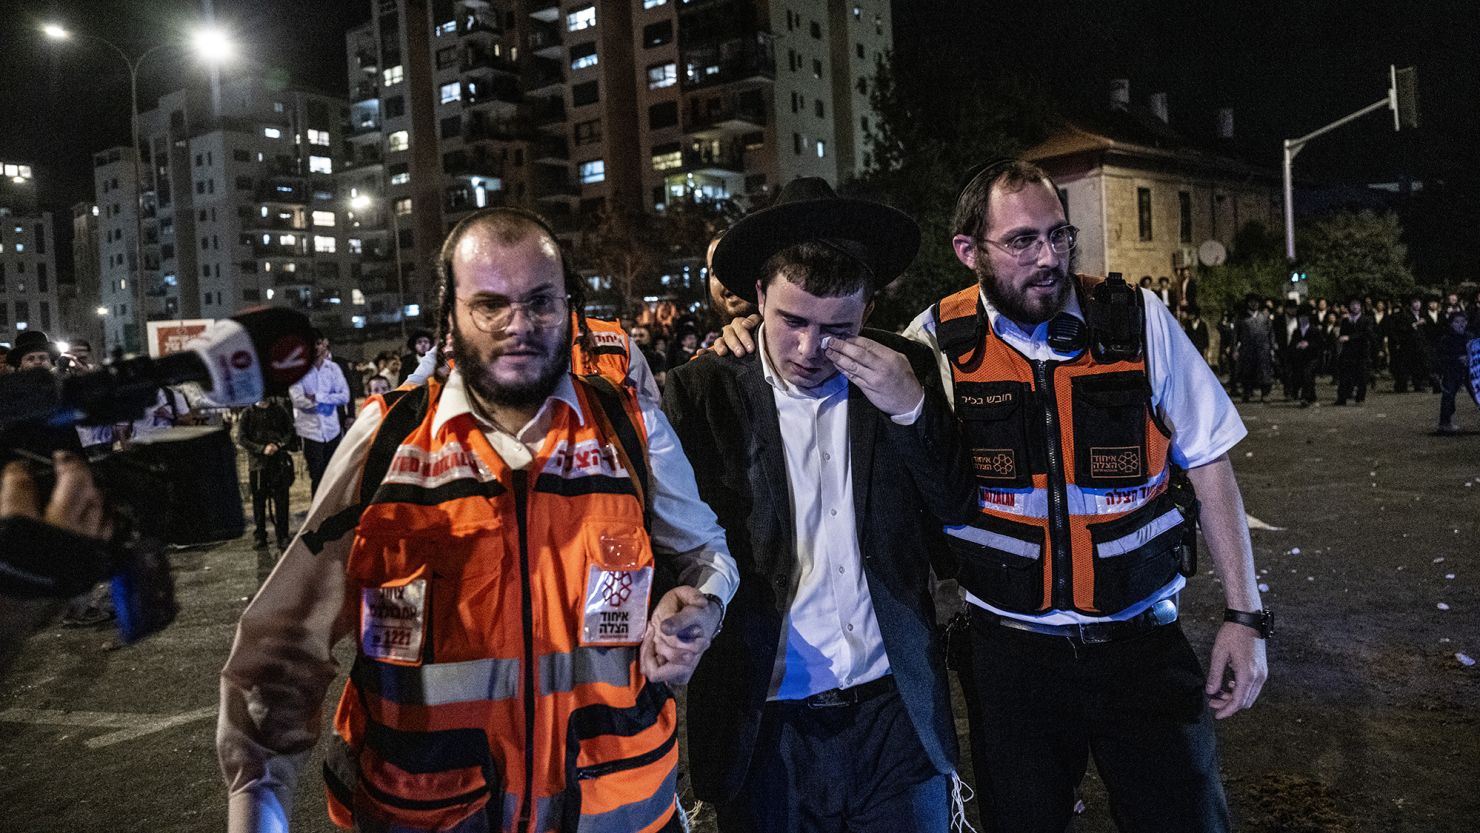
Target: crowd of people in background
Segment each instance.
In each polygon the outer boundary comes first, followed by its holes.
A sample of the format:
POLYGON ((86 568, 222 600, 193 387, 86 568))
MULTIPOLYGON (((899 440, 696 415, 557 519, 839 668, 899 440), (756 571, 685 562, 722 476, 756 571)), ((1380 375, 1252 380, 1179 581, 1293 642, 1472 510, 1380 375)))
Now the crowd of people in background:
POLYGON ((1403 301, 1373 297, 1353 298, 1338 306, 1324 297, 1303 301, 1247 295, 1241 308, 1227 308, 1218 324, 1216 342, 1196 305, 1183 305, 1178 314, 1189 337, 1227 383, 1229 390, 1246 402, 1268 402, 1277 383, 1285 401, 1297 401, 1301 407, 1317 406, 1316 381, 1325 378, 1335 387, 1334 406, 1361 405, 1381 380, 1391 379, 1393 393, 1426 392, 1442 395, 1438 431, 1453 434, 1460 430, 1454 419, 1459 391, 1471 391, 1468 366, 1468 342, 1480 336, 1480 291, 1467 300, 1457 290, 1443 294, 1415 295, 1403 301))

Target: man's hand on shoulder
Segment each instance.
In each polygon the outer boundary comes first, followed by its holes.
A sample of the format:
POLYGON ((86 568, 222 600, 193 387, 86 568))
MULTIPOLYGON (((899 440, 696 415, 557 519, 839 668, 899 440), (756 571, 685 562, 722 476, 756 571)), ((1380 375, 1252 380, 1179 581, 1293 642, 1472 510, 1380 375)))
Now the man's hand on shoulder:
POLYGON ((654 609, 640 649, 640 670, 651 681, 682 685, 688 682, 719 627, 723 611, 695 587, 679 586, 665 594, 654 609))
POLYGON ((761 317, 758 313, 746 317, 734 319, 723 327, 719 338, 715 340, 711 347, 699 353, 700 356, 707 352, 722 357, 728 356, 743 357, 755 351, 756 347, 753 331, 761 324, 761 317))
POLYGON ((823 337, 822 342, 825 355, 849 381, 856 385, 879 410, 891 417, 902 417, 919 407, 924 397, 924 390, 905 355, 863 336, 841 337, 823 337))
POLYGON ((1252 706, 1257 698, 1268 675, 1265 642, 1252 627, 1232 622, 1225 622, 1218 631, 1211 653, 1205 690, 1216 719, 1224 719, 1252 706))

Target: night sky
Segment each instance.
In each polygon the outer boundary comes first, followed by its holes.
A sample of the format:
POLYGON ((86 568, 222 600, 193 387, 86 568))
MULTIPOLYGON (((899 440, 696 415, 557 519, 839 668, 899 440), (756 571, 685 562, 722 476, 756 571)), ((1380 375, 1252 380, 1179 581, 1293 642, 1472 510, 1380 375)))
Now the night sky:
MULTIPOLYGON (((1168 92, 1172 126, 1210 136, 1218 107, 1233 106, 1240 143, 1265 154, 1272 169, 1279 166, 1279 138, 1298 136, 1376 100, 1385 93, 1388 63, 1419 66, 1423 128, 1395 136, 1387 113, 1376 114, 1314 143, 1300 155, 1296 172, 1314 180, 1386 180, 1401 174, 1475 182, 1480 80, 1475 38, 1480 28, 1480 4, 1471 0, 1404 2, 1317 0, 1206 3, 1164 0, 895 0, 897 50, 903 60, 934 60, 949 50, 968 71, 990 72, 1001 65, 1034 77, 1068 107, 1096 105, 1107 98, 1107 79, 1126 76, 1137 104, 1154 91, 1168 92)), ((40 38, 35 23, 54 16, 73 28, 99 32, 133 53, 161 40, 205 9, 201 0, 0 0, 0 52, 5 70, 0 75, 0 158, 35 163, 44 203, 58 210, 91 196, 90 153, 127 140, 127 77, 120 60, 102 47, 75 42, 60 48, 40 38)), ((214 0, 215 15, 243 41, 243 55, 255 68, 288 73, 299 84, 344 94, 343 30, 369 19, 371 0, 214 0)), ((147 110, 156 95, 179 85, 190 59, 170 53, 151 57, 141 75, 141 106, 147 110)))

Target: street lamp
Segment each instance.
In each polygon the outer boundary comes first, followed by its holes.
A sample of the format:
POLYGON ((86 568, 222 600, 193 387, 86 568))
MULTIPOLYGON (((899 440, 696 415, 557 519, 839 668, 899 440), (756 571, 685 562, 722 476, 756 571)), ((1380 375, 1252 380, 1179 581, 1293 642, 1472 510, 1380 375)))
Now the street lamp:
MULTIPOLYGON (((392 236, 394 265, 397 283, 398 318, 402 339, 407 338, 406 317, 406 301, 399 238, 399 230, 397 214, 393 204, 384 205, 390 219, 390 231, 392 236)), ((352 210, 363 213, 376 203, 368 194, 356 194, 348 201, 352 210)))
MULTIPOLYGON (((86 33, 75 33, 77 37, 100 43, 112 50, 124 63, 129 73, 132 161, 135 189, 134 221, 135 229, 134 251, 136 272, 135 277, 136 313, 134 317, 140 346, 144 345, 147 334, 147 283, 144 279, 145 266, 143 254, 142 220, 144 185, 142 174, 139 126, 140 117, 138 102, 138 69, 147 57, 175 44, 169 42, 159 43, 132 57, 109 39, 86 33)), ((200 27, 191 36, 192 47, 201 58, 209 62, 230 61, 235 55, 235 45, 224 31, 215 27, 200 27)), ((47 39, 60 43, 74 38, 74 33, 53 21, 41 25, 40 29, 47 39)))

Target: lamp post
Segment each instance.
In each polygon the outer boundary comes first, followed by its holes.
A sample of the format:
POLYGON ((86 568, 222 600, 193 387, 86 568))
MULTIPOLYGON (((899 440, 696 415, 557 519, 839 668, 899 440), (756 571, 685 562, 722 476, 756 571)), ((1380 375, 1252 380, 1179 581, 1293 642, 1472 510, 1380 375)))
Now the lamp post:
MULTIPOLYGON (((382 206, 389 216, 395 272, 397 284, 398 316, 400 331, 403 340, 407 338, 406 315, 406 301, 400 251, 398 218, 393 204, 387 203, 382 206)), ((367 194, 357 194, 350 199, 350 206, 354 211, 363 212, 376 202, 367 194)))
MULTIPOLYGON (((136 313, 134 317, 141 351, 146 347, 148 312, 142 237, 142 215, 144 203, 144 184, 142 176, 140 140, 140 116, 138 102, 138 70, 146 58, 176 44, 168 42, 156 44, 133 57, 108 39, 87 33, 74 33, 57 23, 46 23, 40 27, 44 35, 52 41, 66 41, 75 36, 100 43, 112 50, 123 62, 129 73, 130 87, 130 119, 133 173, 135 186, 134 224, 135 294, 136 313)), ((197 53, 213 61, 230 60, 234 53, 234 45, 222 31, 213 28, 197 30, 192 40, 197 53)))

